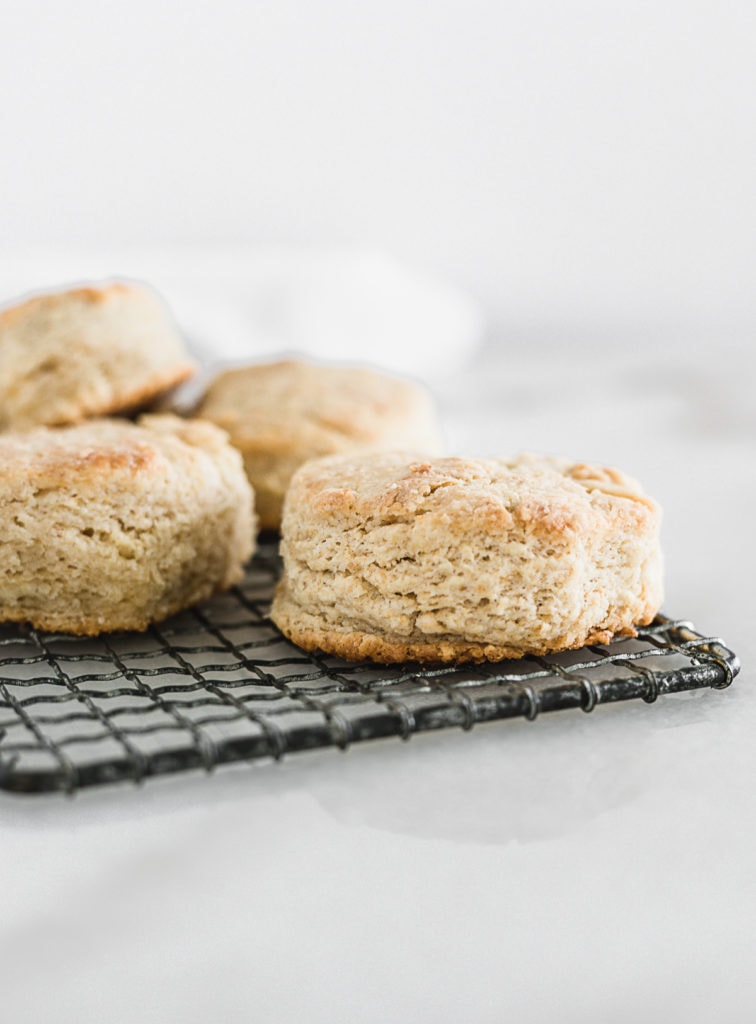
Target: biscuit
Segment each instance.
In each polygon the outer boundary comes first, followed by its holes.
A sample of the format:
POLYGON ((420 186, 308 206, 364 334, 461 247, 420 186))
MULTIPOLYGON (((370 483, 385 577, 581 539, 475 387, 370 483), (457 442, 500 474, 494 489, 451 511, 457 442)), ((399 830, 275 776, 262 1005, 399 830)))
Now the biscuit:
POLYGON ((96 420, 74 426, 0 435, 0 621, 28 622, 44 630, 91 635, 114 630, 140 630, 238 581, 253 547, 253 497, 237 451, 231 447, 224 433, 210 424, 182 420, 173 416, 143 416, 137 425, 126 420, 96 420))
POLYGON ((282 528, 283 575, 276 591, 270 617, 287 637, 306 650, 318 649, 352 660, 440 663, 480 662, 550 653, 635 634, 634 626, 651 622, 662 600, 662 568, 659 541, 660 510, 635 482, 616 470, 536 456, 488 460, 452 458, 429 461, 391 452, 362 458, 331 457, 311 462, 294 475, 285 504, 282 528))
POLYGON ((426 390, 415 383, 371 369, 315 364, 294 359, 227 370, 215 379, 194 412, 227 430, 232 442, 242 453, 246 470, 254 489, 262 528, 279 529, 284 495, 294 471, 310 458, 343 452, 377 451, 398 448, 423 450, 433 454, 441 450, 441 436, 433 404, 426 390))
POLYGON ((37 425, 58 425, 77 423, 86 418, 138 409, 188 378, 196 370, 165 307, 156 295, 145 287, 119 283, 38 296, 0 312, 0 429, 28 429, 37 425))

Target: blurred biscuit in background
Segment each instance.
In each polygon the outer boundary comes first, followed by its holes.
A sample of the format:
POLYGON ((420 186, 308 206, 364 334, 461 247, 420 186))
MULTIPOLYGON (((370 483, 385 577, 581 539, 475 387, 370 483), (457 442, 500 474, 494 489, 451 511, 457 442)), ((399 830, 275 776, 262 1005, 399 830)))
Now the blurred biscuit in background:
POLYGON ((82 287, 34 297, 0 311, 0 429, 27 429, 36 425, 60 425, 77 423, 90 417, 134 411, 174 388, 193 374, 196 368, 168 311, 158 295, 143 285, 113 283, 100 286, 82 287))
POLYGON ((293 473, 309 459, 330 454, 382 451, 400 448, 438 454, 442 448, 442 435, 435 407, 428 391, 420 384, 373 369, 319 364, 293 359, 226 370, 213 381, 193 413, 224 428, 243 456, 245 468, 256 493, 256 505, 262 529, 279 529, 284 497, 293 473))

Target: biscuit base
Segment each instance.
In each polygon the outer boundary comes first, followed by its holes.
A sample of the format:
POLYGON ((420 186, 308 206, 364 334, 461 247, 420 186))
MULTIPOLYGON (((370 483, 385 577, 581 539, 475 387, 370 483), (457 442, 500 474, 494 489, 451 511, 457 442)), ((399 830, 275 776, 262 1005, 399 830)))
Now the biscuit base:
POLYGON ((285 579, 277 586, 271 615, 277 627, 287 639, 308 652, 320 651, 351 661, 367 660, 383 664, 414 662, 426 665, 480 663, 547 655, 592 644, 607 644, 617 637, 633 637, 637 635, 636 626, 648 625, 656 613, 650 609, 642 619, 633 625, 618 621, 609 628, 603 626, 590 629, 579 639, 556 637, 550 642, 517 647, 479 642, 447 636, 432 638, 417 636, 402 637, 350 630, 337 630, 305 610, 288 596, 285 579))

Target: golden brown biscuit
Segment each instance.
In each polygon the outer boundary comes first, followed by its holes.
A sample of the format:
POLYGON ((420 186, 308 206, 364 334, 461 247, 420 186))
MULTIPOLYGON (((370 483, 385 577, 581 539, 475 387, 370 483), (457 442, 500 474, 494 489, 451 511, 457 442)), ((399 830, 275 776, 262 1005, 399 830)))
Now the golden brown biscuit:
POLYGON ((28 622, 41 629, 91 635, 114 630, 140 630, 240 580, 243 564, 253 552, 253 497, 238 454, 222 431, 207 423, 185 421, 172 416, 144 416, 137 425, 125 420, 96 420, 73 427, 45 428, 0 436, 0 621, 28 622))
POLYGON ((286 500, 282 527, 284 570, 270 615, 285 635, 306 650, 318 649, 350 659, 434 662, 490 661, 560 651, 635 633, 634 626, 651 622, 662 600, 662 580, 658 506, 631 480, 617 471, 541 457, 490 460, 450 458, 431 461, 395 453, 353 457, 331 457, 310 462, 294 475, 286 500))
POLYGON ((194 412, 227 430, 233 444, 241 450, 246 470, 254 489, 262 528, 278 529, 283 499, 292 475, 307 459, 328 454, 410 448, 436 453, 441 449, 440 431, 432 401, 425 389, 416 384, 376 370, 315 364, 294 359, 224 371, 215 380, 194 412))
POLYGON ((62 425, 105 414, 123 412, 138 408, 182 382, 194 372, 195 366, 186 353, 184 344, 161 300, 146 287, 128 284, 112 284, 100 287, 89 287, 38 296, 0 312, 0 429, 27 429, 36 425, 62 425))

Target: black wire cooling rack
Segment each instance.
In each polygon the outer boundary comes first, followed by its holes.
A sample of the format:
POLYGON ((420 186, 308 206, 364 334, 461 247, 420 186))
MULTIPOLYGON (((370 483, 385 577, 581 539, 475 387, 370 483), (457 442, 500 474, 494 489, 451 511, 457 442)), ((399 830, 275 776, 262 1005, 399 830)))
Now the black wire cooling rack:
POLYGON ((554 656, 480 666, 423 668, 413 665, 390 667, 347 663, 329 656, 305 653, 282 638, 266 616, 280 566, 275 543, 265 543, 254 559, 241 586, 142 634, 122 633, 87 639, 6 626, 0 634, 0 787, 17 793, 72 792, 81 787, 204 768, 329 746, 345 749, 354 742, 450 727, 472 728, 476 723, 569 708, 591 711, 598 704, 638 698, 652 703, 659 695, 704 687, 727 688, 740 667, 736 657, 718 638, 700 636, 689 623, 660 617, 637 637, 554 656))

